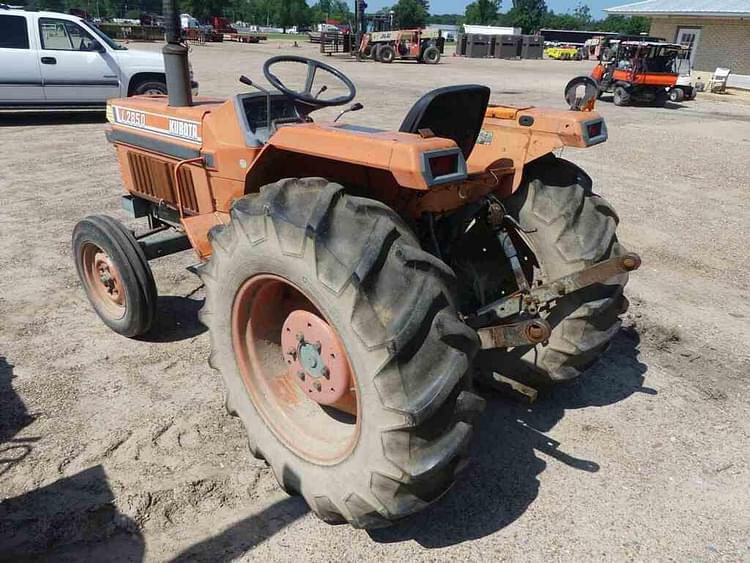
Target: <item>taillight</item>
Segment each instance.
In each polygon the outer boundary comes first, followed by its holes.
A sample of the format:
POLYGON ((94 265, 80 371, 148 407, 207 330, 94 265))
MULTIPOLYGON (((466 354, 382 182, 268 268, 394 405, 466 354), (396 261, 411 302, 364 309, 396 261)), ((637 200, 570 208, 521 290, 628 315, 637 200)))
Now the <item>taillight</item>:
POLYGON ((589 138, 597 137, 601 135, 602 129, 602 122, 597 122, 588 124, 587 128, 588 130, 588 134, 589 138))
POLYGON ((602 118, 583 123, 583 136, 587 146, 591 146, 603 142, 607 140, 607 129, 604 121, 602 118))
POLYGON ((429 158, 429 164, 431 173, 433 178, 438 178, 438 177, 456 173, 458 170, 458 154, 449 154, 447 155, 437 156, 429 158))
POLYGON ((427 185, 432 186, 453 182, 458 182, 464 180, 467 176, 466 162, 461 151, 457 146, 453 148, 441 149, 421 153, 421 167, 424 178, 427 185))

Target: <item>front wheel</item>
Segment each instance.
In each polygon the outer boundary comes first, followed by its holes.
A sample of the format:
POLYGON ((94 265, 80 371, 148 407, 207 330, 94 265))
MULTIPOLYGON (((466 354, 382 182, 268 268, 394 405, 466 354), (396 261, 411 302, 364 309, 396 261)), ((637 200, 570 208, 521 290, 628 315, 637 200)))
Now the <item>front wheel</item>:
POLYGON ((613 92, 613 101, 616 106, 624 106, 629 105, 630 101, 630 94, 625 87, 621 86, 616 86, 613 92))
POLYGON ((454 283, 452 270, 420 248, 413 234, 394 212, 377 201, 345 195, 341 186, 315 178, 281 180, 239 200, 232 208, 230 224, 211 229, 212 257, 200 272, 206 286, 206 304, 201 317, 210 330, 212 350, 209 362, 221 372, 226 385, 228 410, 238 415, 246 426, 252 453, 267 460, 281 486, 290 493, 300 493, 318 516, 329 523, 346 522, 361 528, 380 527, 422 509, 446 492, 465 463, 474 415, 481 409, 482 400, 470 392, 470 363, 477 347, 477 334, 458 319, 449 287, 454 283))
POLYGON ((119 222, 107 216, 95 215, 81 220, 74 228, 72 240, 74 260, 79 277, 89 300, 104 323, 117 333, 130 337, 139 336, 148 331, 155 315, 157 295, 152 273, 144 252, 132 234, 119 222))
POLYGON ((430 46, 425 49, 422 58, 423 62, 427 64, 437 64, 440 60, 440 52, 438 48, 434 46, 430 46))
POLYGON ((392 63, 395 58, 395 51, 393 47, 389 45, 382 45, 378 52, 378 58, 380 62, 387 63, 392 63))
MULTIPOLYGON (((592 191, 592 182, 586 173, 571 162, 548 155, 526 166, 522 187, 502 203, 527 233, 523 235, 536 261, 535 276, 531 283, 549 282, 625 252, 615 234, 618 222, 617 215, 610 204, 592 191)), ((621 326, 620 315, 626 311, 628 303, 622 292, 629 276, 625 273, 604 283, 587 287, 559 299, 545 317, 553 329, 547 345, 515 348, 494 359, 495 370, 509 375, 540 376, 546 380, 559 381, 575 378, 594 363, 621 326)))

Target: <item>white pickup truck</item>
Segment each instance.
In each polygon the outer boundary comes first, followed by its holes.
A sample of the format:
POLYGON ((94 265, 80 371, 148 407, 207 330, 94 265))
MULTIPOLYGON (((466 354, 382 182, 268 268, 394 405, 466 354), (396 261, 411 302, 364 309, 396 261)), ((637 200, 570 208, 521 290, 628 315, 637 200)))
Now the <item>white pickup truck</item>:
MULTIPOLYGON (((12 9, 0 4, 0 108, 103 107, 108 98, 145 94, 166 94, 166 83, 162 53, 128 49, 111 39, 93 24, 78 17, 61 13, 12 9)), ((197 94, 197 83, 192 82, 193 91, 197 94)))

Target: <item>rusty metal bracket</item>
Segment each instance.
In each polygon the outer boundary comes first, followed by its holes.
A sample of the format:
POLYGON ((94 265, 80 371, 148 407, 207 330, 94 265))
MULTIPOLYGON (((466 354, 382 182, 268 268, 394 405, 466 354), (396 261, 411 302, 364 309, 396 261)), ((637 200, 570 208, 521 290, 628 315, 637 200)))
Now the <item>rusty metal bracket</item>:
POLYGON ((469 326, 476 324, 472 322, 492 313, 495 318, 504 319, 520 313, 535 314, 541 309, 545 308, 549 303, 578 290, 597 283, 603 283, 618 275, 638 269, 642 263, 640 257, 634 253, 627 253, 623 255, 611 258, 543 285, 535 287, 527 291, 517 292, 511 295, 486 305, 479 309, 471 319, 466 319, 469 326))
POLYGON ((551 331, 550 325, 544 319, 529 319, 518 322, 477 329, 477 333, 480 339, 482 349, 505 348, 533 345, 544 342, 549 338, 551 331))

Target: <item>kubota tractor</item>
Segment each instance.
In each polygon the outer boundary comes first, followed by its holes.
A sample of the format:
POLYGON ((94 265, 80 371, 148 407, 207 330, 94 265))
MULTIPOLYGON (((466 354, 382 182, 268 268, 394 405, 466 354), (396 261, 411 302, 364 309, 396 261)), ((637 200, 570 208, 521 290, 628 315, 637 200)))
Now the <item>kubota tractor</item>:
POLYGON ((652 41, 615 40, 608 40, 608 46, 601 49, 599 62, 590 75, 599 82, 599 96, 605 93, 612 92, 614 104, 620 106, 628 105, 632 103, 642 103, 663 106, 669 98, 669 89, 675 87, 679 76, 677 66, 684 49, 681 45, 652 41))
MULTIPOLYGON (((267 461, 284 490, 300 493, 323 521, 378 527, 418 511, 440 497, 453 483, 466 461, 473 424, 484 403, 472 390, 472 378, 522 377, 530 373, 553 382, 575 378, 597 359, 620 326, 619 315, 628 308, 622 287, 641 260, 622 249, 615 234, 618 218, 611 206, 594 192, 590 177, 574 164, 551 154, 562 146, 589 147, 607 140, 605 121, 593 111, 556 111, 488 105, 490 89, 480 85, 449 86, 428 92, 407 111, 399 131, 380 130, 341 122, 314 122, 311 114, 323 107, 346 106, 339 116, 356 109, 354 84, 339 69, 296 55, 268 59, 262 71, 275 90, 269 91, 243 76, 240 82, 255 89, 225 99, 191 98, 186 47, 179 43, 173 3, 165 2, 168 43, 164 49, 169 96, 140 96, 109 101, 107 138, 114 145, 125 187, 124 206, 150 228, 137 236, 117 221, 101 214, 80 220, 73 233, 73 252, 80 279, 95 310, 107 325, 124 336, 146 333, 157 313, 157 293, 148 260, 192 247, 207 294, 200 320, 209 328, 212 351, 208 361, 225 378, 227 410, 246 424, 251 452, 267 461)), ((589 78, 568 92, 573 109, 591 109, 597 86, 589 78)))

